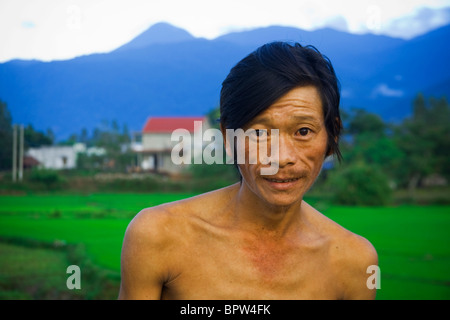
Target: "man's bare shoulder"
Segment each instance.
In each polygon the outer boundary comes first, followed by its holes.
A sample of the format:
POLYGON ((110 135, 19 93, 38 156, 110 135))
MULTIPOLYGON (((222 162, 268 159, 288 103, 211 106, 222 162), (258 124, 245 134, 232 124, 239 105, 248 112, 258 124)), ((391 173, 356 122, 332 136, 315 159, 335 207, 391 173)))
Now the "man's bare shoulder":
POLYGON ((230 186, 188 198, 152 207, 146 208, 139 212, 130 223, 128 227, 128 232, 139 237, 147 238, 151 236, 152 240, 165 238, 168 241, 172 234, 177 238, 189 222, 194 219, 211 220, 213 216, 217 215, 219 211, 225 207, 230 198, 229 194, 233 192, 234 186, 230 186))
POLYGON ((187 215, 183 215, 181 210, 177 209, 179 205, 175 203, 169 203, 141 210, 132 220, 129 224, 126 231, 122 247, 121 260, 121 273, 122 279, 119 297, 122 299, 159 299, 161 296, 161 290, 164 285, 177 277, 180 272, 179 267, 178 253, 183 249, 179 244, 185 237, 180 235, 183 226, 182 218, 187 215))
POLYGON ((372 244, 367 239, 347 229, 339 224, 318 211, 311 206, 307 204, 306 205, 307 210, 312 218, 314 224, 319 228, 321 233, 328 235, 330 240, 335 246, 335 248, 344 250, 353 255, 356 255, 365 253, 370 256, 377 253, 376 252, 372 244))
POLYGON ((126 256, 139 258, 140 256, 144 257, 150 254, 159 253, 166 251, 176 237, 174 237, 174 229, 171 222, 175 220, 172 214, 163 205, 141 210, 130 222, 126 230, 122 251, 122 256, 124 252, 131 253, 126 256))
POLYGON ((373 245, 365 238, 345 228, 314 209, 310 207, 310 211, 315 218, 317 224, 321 225, 321 232, 328 235, 330 258, 332 259, 336 274, 340 281, 345 284, 345 298, 349 298, 373 299, 375 292, 367 289, 366 282, 368 276, 367 272, 367 268, 372 265, 378 265, 378 255, 373 245))
MULTIPOLYGON (((163 204, 152 207, 145 208, 136 215, 129 224, 126 231, 126 237, 135 240, 135 239, 140 241, 132 241, 138 244, 148 245, 150 243, 156 244, 157 243, 163 243, 175 239, 172 235, 176 234, 178 228, 182 224, 180 220, 183 216, 181 208, 178 201, 176 202, 163 204)), ((186 216, 188 212, 185 212, 184 216, 186 216)))

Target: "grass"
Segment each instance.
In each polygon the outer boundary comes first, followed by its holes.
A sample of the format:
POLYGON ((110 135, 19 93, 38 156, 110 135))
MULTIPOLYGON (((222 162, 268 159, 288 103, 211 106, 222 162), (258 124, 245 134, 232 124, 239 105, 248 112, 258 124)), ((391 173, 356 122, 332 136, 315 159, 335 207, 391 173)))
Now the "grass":
POLYGON ((365 237, 376 247, 379 257, 379 264, 381 271, 381 290, 377 292, 378 299, 450 299, 450 247, 450 206, 397 206, 399 207, 376 208, 334 207, 328 209, 326 213, 330 218, 352 231, 365 237))
MULTIPOLYGON (((65 276, 64 271, 68 264, 67 260, 63 252, 59 251, 40 248, 31 248, 5 243, 0 243, 0 254, 2 258, 0 261, 0 299, 26 299, 41 298, 46 299, 61 298, 56 288, 61 287, 65 284, 65 276)), ((65 298, 72 298, 72 292, 67 291, 65 298)))
POLYGON ((92 256, 94 262, 102 266, 116 271, 120 270, 120 251, 124 233, 129 222, 143 208, 191 196, 191 194, 95 194, 86 196, 76 195, 33 195, 9 197, 0 195, 0 236, 12 238, 16 237, 36 239, 49 242, 62 241, 68 243, 83 243, 88 251, 92 256))
POLYGON ((11 239, 3 238, 0 244, 0 254, 2 258, 0 262, 0 299, 113 299, 117 298, 118 288, 120 284, 120 277, 112 272, 96 266, 88 259, 83 245, 62 245, 58 243, 51 244, 34 240, 28 240, 19 238, 11 239), (81 290, 68 290, 66 279, 72 274, 67 274, 67 267, 74 264, 82 269, 82 283, 81 290))
MULTIPOLYGON (((73 263, 73 247, 82 243, 81 252, 76 255, 93 270, 90 281, 94 283, 96 278, 109 279, 116 277, 120 270, 120 253, 124 232, 131 218, 143 208, 191 196, 193 194, 94 194, 90 195, 44 195, 0 196, 0 241, 0 253, 2 258, 0 264, 0 298, 35 298, 29 288, 43 288, 36 294, 42 298, 53 298, 52 289, 63 280, 45 280, 29 286, 21 286, 18 276, 13 272, 29 266, 22 274, 35 274, 26 281, 38 278, 40 274, 63 274, 65 284, 67 266, 73 263), (64 251, 51 249, 53 244, 66 244, 64 251), (34 239, 37 244, 52 244, 44 248, 40 245, 30 245, 29 239, 34 239), (32 264, 40 261, 40 265, 32 264)), ((354 207, 328 206, 317 201, 317 206, 325 214, 348 229, 367 238, 377 249, 381 271, 381 288, 377 295, 377 299, 450 299, 450 246, 450 206, 419 206, 409 205, 393 207, 354 207)), ((102 289, 98 289, 99 295, 77 296, 83 298, 110 298, 111 295, 101 295, 102 289)), ((117 280, 110 286, 116 286, 107 292, 117 291, 117 280)), ((64 289, 59 296, 64 298, 64 289)))
POLYGON ((145 207, 149 207, 194 195, 182 193, 178 194, 174 193, 163 193, 141 194, 123 193, 119 194, 115 193, 100 193, 96 194, 85 195, 49 194, 36 194, 12 196, 0 196, 0 215, 17 215, 37 218, 54 216, 76 218, 94 218, 113 217, 128 218, 132 217, 145 207))

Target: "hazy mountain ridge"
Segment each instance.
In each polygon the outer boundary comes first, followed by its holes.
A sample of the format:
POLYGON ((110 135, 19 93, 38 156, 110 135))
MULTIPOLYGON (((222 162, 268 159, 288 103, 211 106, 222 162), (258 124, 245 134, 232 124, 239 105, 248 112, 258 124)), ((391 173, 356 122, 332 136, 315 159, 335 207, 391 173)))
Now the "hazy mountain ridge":
POLYGON ((36 128, 43 130, 51 128, 60 139, 72 133, 79 133, 83 127, 90 130, 105 120, 116 120, 121 124, 126 123, 131 130, 140 130, 149 115, 201 115, 218 106, 221 83, 233 65, 261 44, 276 40, 287 40, 314 45, 332 61, 341 83, 343 108, 354 106, 366 108, 379 114, 388 120, 400 119, 409 113, 411 100, 418 91, 441 96, 450 92, 450 69, 449 50, 450 26, 443 27, 410 40, 406 40, 369 34, 355 35, 331 29, 311 31, 276 26, 229 34, 210 40, 195 38, 186 31, 160 22, 128 43, 110 53, 88 55, 69 60, 48 62, 14 60, 0 65, 0 98, 8 104, 15 123, 31 123, 36 128))

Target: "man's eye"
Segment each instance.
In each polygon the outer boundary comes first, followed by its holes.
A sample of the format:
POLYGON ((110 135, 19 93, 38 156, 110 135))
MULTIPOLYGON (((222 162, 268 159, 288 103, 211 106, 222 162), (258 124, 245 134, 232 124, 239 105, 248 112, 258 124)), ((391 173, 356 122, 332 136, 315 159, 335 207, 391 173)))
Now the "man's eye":
POLYGON ((266 137, 267 135, 267 130, 261 129, 255 129, 255 133, 257 137, 266 137))
POLYGON ((309 134, 307 133, 310 133, 311 130, 308 128, 302 128, 298 130, 298 131, 301 136, 305 136, 309 134))

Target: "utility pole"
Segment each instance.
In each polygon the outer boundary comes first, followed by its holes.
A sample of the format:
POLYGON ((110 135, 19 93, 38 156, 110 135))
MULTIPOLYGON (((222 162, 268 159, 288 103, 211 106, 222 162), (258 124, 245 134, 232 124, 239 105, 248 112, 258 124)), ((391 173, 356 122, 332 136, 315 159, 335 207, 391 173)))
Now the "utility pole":
POLYGON ((19 152, 19 166, 18 177, 19 181, 22 181, 23 179, 23 166, 24 148, 24 126, 22 125, 20 125, 20 133, 19 152))
POLYGON ((12 153, 13 151, 12 163, 12 182, 16 182, 18 177, 19 182, 23 180, 23 167, 24 145, 24 125, 13 125, 13 148, 12 153), (19 146, 19 152, 17 151, 19 146), (19 161, 19 166, 18 164, 19 161))
POLYGON ((12 162, 13 160, 12 167, 12 181, 15 182, 16 182, 17 170, 17 126, 15 125, 13 125, 13 157, 12 162))

